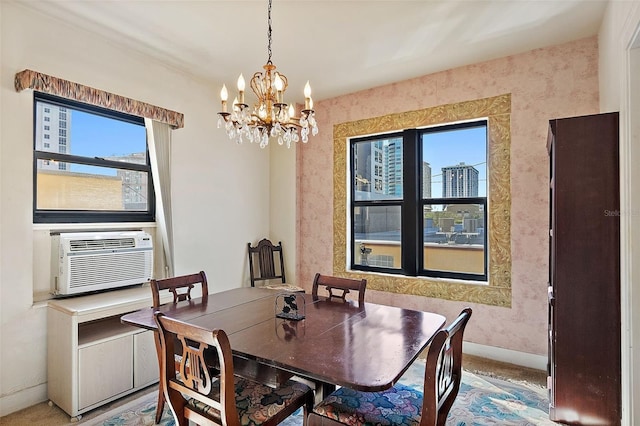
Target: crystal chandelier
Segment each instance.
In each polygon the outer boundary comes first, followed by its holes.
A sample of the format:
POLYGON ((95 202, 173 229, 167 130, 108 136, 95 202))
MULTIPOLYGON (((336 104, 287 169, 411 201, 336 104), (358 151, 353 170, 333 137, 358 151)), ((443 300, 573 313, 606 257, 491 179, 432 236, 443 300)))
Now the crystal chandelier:
POLYGON ((272 52, 271 46, 272 42, 271 12, 272 0, 268 1, 268 61, 263 67, 265 72, 256 72, 250 80, 250 86, 257 98, 257 102, 251 107, 245 103, 245 80, 241 73, 237 81, 238 95, 234 100, 230 113, 227 109, 228 90, 224 84, 220 93, 222 109, 219 113, 218 128, 223 124, 230 139, 240 143, 246 141, 259 143, 261 148, 267 147, 270 137, 276 138, 280 145, 286 143, 287 147, 301 139, 303 143, 308 142, 309 133, 314 136, 318 134, 318 129, 314 114, 310 85, 308 80, 304 88, 305 104, 300 116, 296 118, 293 104, 284 103, 284 93, 288 86, 286 76, 276 71, 276 67, 271 60, 272 52))

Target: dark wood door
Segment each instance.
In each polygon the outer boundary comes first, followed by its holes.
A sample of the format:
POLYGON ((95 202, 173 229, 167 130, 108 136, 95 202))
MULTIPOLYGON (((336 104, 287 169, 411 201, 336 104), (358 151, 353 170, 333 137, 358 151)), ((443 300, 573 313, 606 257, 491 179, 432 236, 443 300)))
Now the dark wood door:
POLYGON ((620 425, 621 419, 621 368, 620 261, 618 112, 597 115, 551 120, 548 144, 551 163, 551 177, 549 327, 550 418, 568 424, 620 425))

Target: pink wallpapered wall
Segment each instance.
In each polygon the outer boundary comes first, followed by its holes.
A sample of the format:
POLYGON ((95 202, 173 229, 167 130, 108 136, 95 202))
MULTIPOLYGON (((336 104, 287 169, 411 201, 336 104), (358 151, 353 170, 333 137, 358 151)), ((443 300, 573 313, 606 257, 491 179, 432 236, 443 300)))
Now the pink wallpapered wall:
POLYGON ((597 37, 585 39, 433 74, 319 102, 315 105, 320 134, 297 149, 298 189, 298 232, 297 283, 309 287, 316 272, 331 274, 333 258, 333 136, 333 125, 350 121, 511 93, 512 105, 511 125, 512 269, 512 307, 506 308, 367 290, 367 301, 443 313, 449 322, 468 304, 475 311, 465 334, 466 341, 539 355, 547 354, 548 211, 549 205, 548 194, 549 164, 546 146, 549 119, 598 113, 598 54, 597 37))

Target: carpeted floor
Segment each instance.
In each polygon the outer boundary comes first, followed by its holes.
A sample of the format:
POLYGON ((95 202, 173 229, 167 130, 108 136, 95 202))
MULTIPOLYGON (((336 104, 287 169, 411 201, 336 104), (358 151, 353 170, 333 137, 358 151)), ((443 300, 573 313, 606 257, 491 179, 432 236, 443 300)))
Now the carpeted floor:
MULTIPOLYGON (((541 371, 465 355, 463 363, 465 369, 461 390, 451 411, 448 424, 459 426, 494 425, 556 425, 548 419, 548 403, 546 387, 546 374, 541 371)), ((0 425, 15 425, 56 426, 80 424, 113 426, 150 425, 154 423, 157 386, 153 386, 142 391, 97 410, 85 414, 79 422, 71 422, 68 416, 58 408, 43 403, 0 419, 0 425)), ((421 388, 423 367, 417 361, 402 378, 403 383, 421 388)), ((302 426, 302 415, 301 411, 280 424, 283 426, 302 426)), ((166 411, 161 424, 166 426, 174 424, 170 414, 166 411)))

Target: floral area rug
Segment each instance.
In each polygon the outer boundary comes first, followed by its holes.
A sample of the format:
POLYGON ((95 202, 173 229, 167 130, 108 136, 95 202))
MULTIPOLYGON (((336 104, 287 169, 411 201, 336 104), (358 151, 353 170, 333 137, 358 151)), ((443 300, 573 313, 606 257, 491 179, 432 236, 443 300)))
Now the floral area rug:
MULTIPOLYGON (((558 425, 548 419, 548 400, 546 388, 533 384, 503 380, 463 370, 463 378, 460 391, 447 419, 447 425, 466 426, 498 425, 503 426, 529 426, 558 425)), ((156 396, 154 392, 92 420, 90 424, 109 426, 154 425, 156 396)), ((410 367, 401 380, 403 384, 423 389, 424 360, 418 360, 410 367)), ((302 426, 302 410, 298 410, 294 415, 282 422, 280 426, 302 426)), ((160 423, 164 426, 174 426, 174 421, 167 407, 160 423)))

